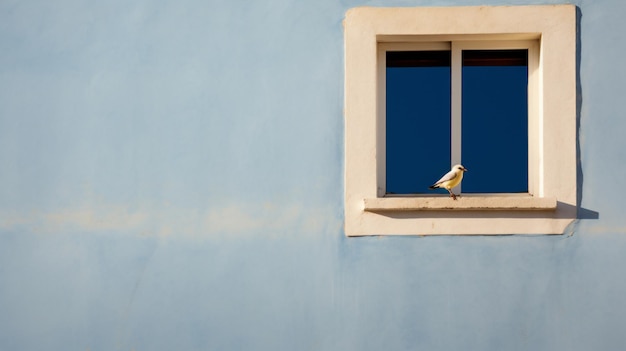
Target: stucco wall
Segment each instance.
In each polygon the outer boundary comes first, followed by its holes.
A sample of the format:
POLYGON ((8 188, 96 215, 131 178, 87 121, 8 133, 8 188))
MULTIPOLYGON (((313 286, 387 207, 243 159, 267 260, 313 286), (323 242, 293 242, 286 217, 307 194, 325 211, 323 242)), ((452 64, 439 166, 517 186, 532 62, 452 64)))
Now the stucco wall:
POLYGON ((626 282, 621 268, 626 266, 626 222, 622 181, 626 172, 626 119, 621 105, 626 69, 623 64, 626 5, 622 0, 574 1, 580 11, 580 174, 581 218, 562 236, 436 237, 383 237, 345 238, 343 230, 343 15, 354 6, 409 6, 556 3, 552 1, 255 1, 0 1, 0 350, 620 350, 626 345, 626 282))

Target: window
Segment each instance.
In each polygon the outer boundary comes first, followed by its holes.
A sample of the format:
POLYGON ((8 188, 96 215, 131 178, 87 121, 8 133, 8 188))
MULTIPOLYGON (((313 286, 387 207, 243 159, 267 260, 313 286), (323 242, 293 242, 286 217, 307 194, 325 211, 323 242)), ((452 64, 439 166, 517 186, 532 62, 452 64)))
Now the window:
POLYGON ((430 48, 419 51, 398 51, 403 48, 417 50, 408 45, 389 47, 389 51, 383 46, 379 46, 380 53, 379 57, 386 60, 385 68, 386 156, 386 194, 400 194, 423 193, 427 191, 427 186, 437 179, 441 170, 449 169, 451 164, 451 71, 449 46, 443 45, 446 50, 437 51, 430 48), (424 171, 423 164, 429 164, 429 169, 424 171))
POLYGON ((413 8, 355 8, 347 13, 345 22, 346 78, 346 105, 345 214, 347 235, 458 234, 559 234, 576 216, 575 7, 570 5, 553 6, 413 8), (458 202, 426 188, 454 164, 462 162, 469 170, 462 184, 463 197, 458 202))
MULTIPOLYGON (((537 56, 536 41, 509 42, 490 44, 490 49, 464 49, 469 43, 439 43, 435 45, 379 44, 379 60, 385 60, 386 182, 386 194, 433 193, 424 186, 429 185, 453 164, 462 163, 475 169, 462 183, 465 193, 528 193, 528 55, 537 56), (455 47, 455 64, 459 67, 451 67, 451 47, 455 47), (508 177, 493 177, 506 167, 508 177), (459 107, 451 110, 452 101, 461 102, 459 107), (452 70, 461 74, 451 75, 452 70)), ((476 42, 472 46, 479 47, 484 43, 476 42)))
POLYGON ((462 74, 461 133, 462 137, 460 162, 472 165, 475 170, 463 185, 463 190, 469 193, 528 193, 528 55, 537 56, 536 42, 530 42, 527 49, 522 43, 523 49, 485 50, 462 50, 462 74), (502 173, 506 169, 507 177, 494 176, 502 173))

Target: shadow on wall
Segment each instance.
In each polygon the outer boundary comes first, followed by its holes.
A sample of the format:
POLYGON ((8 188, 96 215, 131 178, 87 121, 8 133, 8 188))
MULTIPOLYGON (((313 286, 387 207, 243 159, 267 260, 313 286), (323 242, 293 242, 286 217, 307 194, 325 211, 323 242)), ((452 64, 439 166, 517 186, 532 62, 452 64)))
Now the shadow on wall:
POLYGON ((577 219, 599 219, 599 212, 584 208, 582 208, 582 193, 584 176, 582 170, 580 136, 581 113, 583 97, 582 96, 582 90, 580 70, 581 64, 581 50, 582 52, 581 37, 582 13, 580 7, 576 6, 576 11, 576 81, 576 140, 577 174, 577 219))

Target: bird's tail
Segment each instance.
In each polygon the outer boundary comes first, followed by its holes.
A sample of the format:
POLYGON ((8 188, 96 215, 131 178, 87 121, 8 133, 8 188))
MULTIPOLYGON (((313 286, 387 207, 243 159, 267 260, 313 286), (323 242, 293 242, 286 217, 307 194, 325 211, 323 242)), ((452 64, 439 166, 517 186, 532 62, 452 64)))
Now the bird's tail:
POLYGON ((439 188, 439 186, 435 184, 430 186, 429 185, 429 189, 434 189, 439 188))

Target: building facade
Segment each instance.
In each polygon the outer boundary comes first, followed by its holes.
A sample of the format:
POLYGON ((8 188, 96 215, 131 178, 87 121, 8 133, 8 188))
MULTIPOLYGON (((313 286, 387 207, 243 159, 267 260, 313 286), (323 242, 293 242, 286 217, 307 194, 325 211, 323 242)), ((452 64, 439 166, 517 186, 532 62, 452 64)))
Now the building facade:
POLYGON ((577 216, 562 235, 418 236, 346 236, 344 212, 345 168, 345 76, 344 17, 354 7, 396 7, 552 5, 560 2, 515 0, 271 1, 141 1, 30 0, 0 2, 0 326, 0 350, 610 350, 621 350, 626 344, 626 283, 620 270, 626 266, 626 222, 621 181, 626 171, 626 119, 620 105, 626 72, 623 62, 626 3, 620 0, 570 1, 576 8, 576 92, 577 216))

